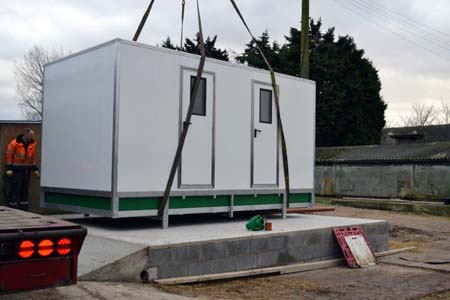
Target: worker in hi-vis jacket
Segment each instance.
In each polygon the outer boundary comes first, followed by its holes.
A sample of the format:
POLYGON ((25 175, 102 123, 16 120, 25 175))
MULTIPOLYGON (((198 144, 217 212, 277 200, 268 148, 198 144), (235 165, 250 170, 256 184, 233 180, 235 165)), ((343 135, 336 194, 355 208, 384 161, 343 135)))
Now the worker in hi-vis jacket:
POLYGON ((11 141, 7 148, 6 155, 6 181, 9 187, 9 193, 7 196, 8 206, 28 210, 28 193, 30 177, 31 177, 32 172, 35 177, 39 178, 40 174, 35 161, 36 143, 34 139, 34 131, 28 127, 24 132, 11 141))

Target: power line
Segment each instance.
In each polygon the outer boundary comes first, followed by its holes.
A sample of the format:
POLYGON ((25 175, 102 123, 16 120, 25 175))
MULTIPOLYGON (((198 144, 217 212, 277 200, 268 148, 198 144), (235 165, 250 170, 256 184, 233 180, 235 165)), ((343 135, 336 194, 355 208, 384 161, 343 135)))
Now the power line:
POLYGON ((429 26, 416 20, 410 18, 402 14, 388 8, 380 4, 375 1, 369 1, 365 0, 371 5, 380 7, 383 10, 392 14, 390 15, 396 15, 400 18, 404 18, 403 19, 416 25, 419 25, 424 28, 429 28, 427 29, 435 32, 437 32, 436 33, 450 38, 450 34, 441 31, 436 29, 432 28, 429 26))
POLYGON ((418 43, 402 35, 379 23, 372 20, 366 16, 361 15, 359 12, 348 6, 342 3, 337 0, 333 0, 334 2, 352 12, 367 21, 373 24, 386 30, 402 39, 403 39, 416 46, 428 52, 445 60, 450 62, 450 58, 442 55, 437 52, 436 52, 429 48, 425 47, 418 43))
POLYGON ((413 28, 409 25, 403 25, 397 20, 393 20, 383 15, 364 4, 359 2, 358 0, 344 0, 352 6, 369 14, 386 21, 391 23, 399 29, 405 31, 409 31, 410 34, 415 35, 422 39, 426 40, 431 43, 439 47, 450 51, 450 41, 443 40, 432 37, 427 34, 429 33, 423 33, 413 28))
POLYGON ((419 26, 417 25, 421 23, 412 20, 401 20, 403 19, 396 16, 396 15, 384 9, 374 6, 374 3, 368 2, 366 1, 368 0, 354 0, 360 2, 366 5, 369 9, 378 11, 379 12, 383 14, 385 14, 390 18, 391 18, 396 22, 403 24, 406 28, 406 26, 411 27, 418 31, 434 38, 434 39, 444 43, 450 45, 450 40, 445 37, 435 33, 432 31, 439 32, 431 28, 427 30, 427 29, 422 28, 425 26, 419 26))

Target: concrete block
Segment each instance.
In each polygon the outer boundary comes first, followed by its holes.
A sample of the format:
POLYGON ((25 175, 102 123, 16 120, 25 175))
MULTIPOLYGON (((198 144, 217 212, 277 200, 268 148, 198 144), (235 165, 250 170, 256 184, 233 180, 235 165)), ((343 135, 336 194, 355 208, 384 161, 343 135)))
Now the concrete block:
POLYGON ((158 268, 154 267, 155 268, 149 268, 147 271, 149 276, 148 279, 150 281, 158 278, 158 268))
POLYGON ((295 259, 297 261, 301 261, 303 257, 303 252, 302 248, 294 247, 296 248, 290 247, 287 250, 289 255, 295 259))
POLYGON ((295 233, 290 233, 288 236, 288 248, 306 247, 307 245, 305 238, 305 232, 293 232, 295 233))
POLYGON ((389 232, 390 228, 390 226, 388 222, 382 222, 384 223, 380 224, 377 226, 376 227, 378 230, 378 234, 385 235, 386 235, 386 232, 389 232))
POLYGON ((306 251, 305 259, 316 259, 324 257, 342 257, 342 252, 338 243, 334 241, 328 243, 324 243, 323 245, 317 245, 313 247, 307 252, 306 251))
POLYGON ((269 238, 269 249, 267 250, 275 250, 284 249, 288 248, 288 236, 286 235, 283 235, 279 236, 273 236, 269 238))
POLYGON ((187 265, 171 265, 169 266, 160 267, 159 270, 159 274, 158 278, 170 278, 188 276, 188 270, 187 265))
POLYGON ((225 257, 226 254, 225 251, 226 246, 224 245, 228 242, 224 242, 220 241, 222 242, 212 242, 204 244, 202 246, 203 259, 206 260, 212 260, 225 257))
POLYGON ((167 266, 173 264, 175 257, 175 248, 169 247, 166 248, 152 249, 149 250, 149 264, 151 267, 156 266, 167 266))
POLYGON ((250 251, 250 243, 249 239, 244 240, 225 241, 224 243, 225 251, 225 257, 232 256, 244 255, 249 253, 250 251))
POLYGON ((286 265, 288 264, 297 262, 298 260, 293 256, 289 253, 289 249, 285 249, 283 250, 279 250, 278 261, 278 265, 286 265))
POLYGON ((287 251, 289 256, 292 257, 295 262, 299 262, 308 259, 308 254, 311 258, 314 256, 312 251, 308 251, 308 249, 304 247, 297 247, 295 248, 288 248, 287 251))
POLYGON ((211 261, 197 261, 199 262, 195 262, 188 264, 188 270, 187 268, 188 273, 188 276, 201 275, 205 274, 209 274, 213 273, 213 265, 211 261))
POLYGON ((304 233, 304 239, 306 243, 309 247, 314 247, 312 246, 318 245, 322 243, 322 240, 325 240, 329 238, 328 235, 330 235, 330 229, 326 230, 308 231, 304 233))
POLYGON ((271 238, 264 237, 260 237, 258 238, 254 238, 250 239, 250 253, 257 253, 264 252, 270 250, 269 245, 269 239, 271 238))
POLYGON ((238 256, 234 257, 235 263, 234 261, 236 271, 244 270, 253 269, 257 268, 258 264, 257 261, 258 263, 257 255, 248 255, 246 256, 238 256))
POLYGON ((268 267, 275 266, 278 264, 279 252, 277 251, 270 251, 272 252, 267 252, 258 254, 257 257, 257 264, 258 268, 263 268, 268 267))
POLYGON ((232 272, 236 270, 235 265, 235 257, 231 257, 223 258, 211 261, 212 265, 212 273, 232 272))
POLYGON ((189 246, 184 246, 176 247, 175 250, 175 256, 174 263, 177 264, 183 264, 195 261, 198 261, 202 259, 202 249, 201 245, 191 245, 189 246))
POLYGON ((374 250, 376 252, 384 251, 388 250, 389 238, 389 225, 386 221, 382 223, 378 223, 377 225, 371 224, 364 225, 362 226, 371 246, 374 250))
POLYGON ((368 236, 374 236, 379 234, 379 232, 378 227, 373 226, 369 225, 363 225, 362 227, 367 237, 368 236))

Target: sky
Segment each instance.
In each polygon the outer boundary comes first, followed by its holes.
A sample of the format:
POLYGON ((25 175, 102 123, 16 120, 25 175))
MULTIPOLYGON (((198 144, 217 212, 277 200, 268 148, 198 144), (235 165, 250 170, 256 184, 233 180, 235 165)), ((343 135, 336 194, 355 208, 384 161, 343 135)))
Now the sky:
MULTIPOLYGON (((378 71, 382 85, 382 95, 388 106, 386 117, 389 125, 401 125, 400 116, 408 114, 413 104, 433 105, 438 109, 442 100, 450 100, 450 1, 444 0, 310 0, 310 16, 315 19, 321 18, 325 29, 333 26, 337 35, 351 35, 359 48, 365 50, 365 57, 371 60, 378 71)), ((51 50, 62 50, 73 53, 115 38, 131 39, 150 0, 109 1, 99 0, 0 0, 0 80, 0 119, 23 119, 15 93, 14 64, 20 62, 26 52, 35 45, 51 50)), ((290 27, 300 27, 301 0, 236 0, 252 31, 258 35, 266 29, 273 40, 282 42, 290 27)), ((199 0, 205 36, 218 34, 217 46, 241 53, 250 39, 228 0, 199 0)), ((158 44, 168 36, 178 42, 180 34, 180 0, 156 0, 152 12, 140 38, 140 42, 153 45, 158 44)), ((192 37, 197 31, 195 0, 186 0, 185 36, 192 37)))

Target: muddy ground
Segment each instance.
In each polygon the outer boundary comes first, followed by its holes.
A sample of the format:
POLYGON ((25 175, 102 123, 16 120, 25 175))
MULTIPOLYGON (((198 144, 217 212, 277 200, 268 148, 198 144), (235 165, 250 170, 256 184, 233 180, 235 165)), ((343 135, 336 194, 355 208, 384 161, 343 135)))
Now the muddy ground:
POLYGON ((450 299, 450 218, 412 215, 383 211, 359 209, 338 206, 336 211, 322 214, 351 217, 388 220, 391 225, 391 249, 415 245, 416 250, 380 259, 377 266, 363 269, 349 269, 344 266, 281 276, 272 276, 199 284, 172 286, 162 286, 138 284, 81 282, 76 286, 56 288, 12 295, 0 299, 16 300, 21 299, 43 300, 48 299, 93 299, 98 300, 115 299, 184 299, 188 298, 205 299, 298 299, 393 299, 397 300, 406 299, 450 299))

